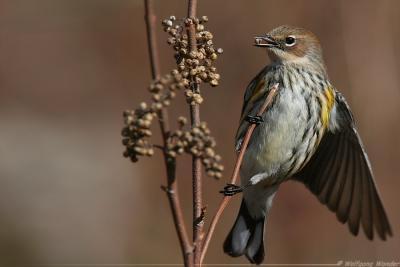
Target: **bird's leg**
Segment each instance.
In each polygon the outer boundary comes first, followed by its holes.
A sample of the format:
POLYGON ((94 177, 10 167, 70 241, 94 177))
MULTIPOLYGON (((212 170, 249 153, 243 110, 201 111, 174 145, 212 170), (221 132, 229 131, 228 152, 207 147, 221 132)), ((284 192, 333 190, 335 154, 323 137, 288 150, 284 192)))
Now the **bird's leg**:
POLYGON ((263 118, 261 116, 257 115, 253 116, 251 115, 247 115, 245 119, 248 122, 252 124, 254 124, 258 125, 263 122, 264 122, 263 118))
POLYGON ((243 191, 243 187, 233 184, 228 183, 224 188, 224 189, 219 192, 226 196, 232 196, 238 193, 244 192, 243 191))

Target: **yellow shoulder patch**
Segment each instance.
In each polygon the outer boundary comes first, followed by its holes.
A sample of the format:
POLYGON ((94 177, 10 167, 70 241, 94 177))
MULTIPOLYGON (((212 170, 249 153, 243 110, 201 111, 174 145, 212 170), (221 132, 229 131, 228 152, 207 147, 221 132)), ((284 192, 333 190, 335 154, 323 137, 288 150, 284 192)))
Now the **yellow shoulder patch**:
POLYGON ((325 99, 321 99, 321 117, 322 123, 324 128, 327 128, 329 123, 330 115, 332 109, 335 102, 335 93, 334 89, 330 86, 328 86, 328 87, 324 89, 324 94, 320 97, 325 99))

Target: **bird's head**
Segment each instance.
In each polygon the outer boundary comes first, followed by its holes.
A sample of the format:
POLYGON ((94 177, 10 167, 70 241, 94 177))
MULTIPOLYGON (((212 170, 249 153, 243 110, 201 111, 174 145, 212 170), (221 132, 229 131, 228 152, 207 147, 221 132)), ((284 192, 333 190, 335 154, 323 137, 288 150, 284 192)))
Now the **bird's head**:
POLYGON ((318 63, 323 67, 322 52, 320 44, 316 36, 311 32, 301 28, 284 25, 276 28, 264 35, 255 37, 255 46, 260 47, 267 48, 268 54, 270 58, 273 62, 290 63, 303 63, 307 64, 318 63))

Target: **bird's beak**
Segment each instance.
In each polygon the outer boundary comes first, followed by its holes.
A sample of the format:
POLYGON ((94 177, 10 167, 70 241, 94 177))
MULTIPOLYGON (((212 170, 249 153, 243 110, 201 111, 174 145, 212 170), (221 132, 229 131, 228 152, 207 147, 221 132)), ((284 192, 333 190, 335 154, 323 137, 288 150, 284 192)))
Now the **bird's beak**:
POLYGON ((266 36, 256 37, 255 36, 255 41, 254 45, 258 47, 278 47, 279 44, 269 35, 264 35, 266 36))

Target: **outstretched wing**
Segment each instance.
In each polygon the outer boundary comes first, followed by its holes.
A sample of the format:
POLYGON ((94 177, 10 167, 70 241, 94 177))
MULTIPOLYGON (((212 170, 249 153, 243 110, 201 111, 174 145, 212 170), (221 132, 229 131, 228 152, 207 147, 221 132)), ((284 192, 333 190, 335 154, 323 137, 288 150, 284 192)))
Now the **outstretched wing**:
POLYGON ((335 110, 337 118, 339 122, 337 129, 328 130, 323 137, 317 150, 311 159, 303 169, 294 176, 301 181, 319 198, 320 202, 328 206, 331 211, 335 212, 339 221, 343 223, 347 222, 350 230, 352 234, 357 235, 361 224, 368 239, 373 240, 374 228, 382 240, 386 240, 387 235, 392 236, 392 231, 380 197, 374 179, 369 160, 365 151, 358 133, 355 128, 354 121, 348 105, 343 97, 340 93, 336 92, 336 105, 335 110))

